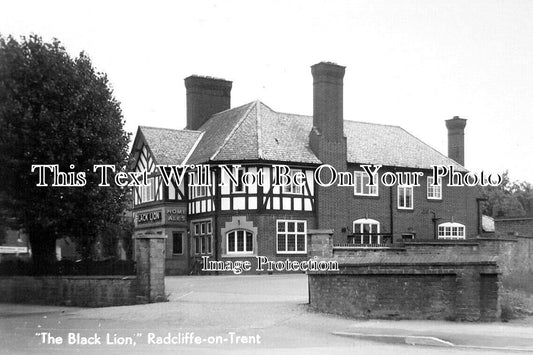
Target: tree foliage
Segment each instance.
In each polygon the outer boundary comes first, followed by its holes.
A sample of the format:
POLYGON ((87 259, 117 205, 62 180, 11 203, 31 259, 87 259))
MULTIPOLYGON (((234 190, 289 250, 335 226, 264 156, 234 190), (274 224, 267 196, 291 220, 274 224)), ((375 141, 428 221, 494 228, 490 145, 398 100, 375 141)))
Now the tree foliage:
POLYGON ((533 184, 523 181, 517 181, 511 182, 507 171, 502 174, 503 180, 499 186, 495 187, 488 186, 482 188, 483 196, 487 199, 482 213, 494 217, 515 217, 527 215, 533 215, 533 184))
POLYGON ((98 178, 92 171, 95 164, 115 164, 118 169, 126 164, 129 136, 123 129, 123 118, 119 104, 114 97, 106 75, 95 71, 89 58, 83 52, 76 58, 71 57, 58 40, 46 44, 39 36, 34 35, 27 38, 23 37, 18 41, 11 37, 0 37, 0 174, 0 214, 11 218, 29 234, 34 261, 44 262, 52 259, 55 254, 55 239, 67 236, 79 241, 81 246, 87 246, 104 230, 119 222, 124 208, 124 190, 117 187, 98 187, 98 178), (84 187, 38 187, 36 173, 31 173, 31 164, 58 164, 61 171, 86 172, 87 182, 84 187))

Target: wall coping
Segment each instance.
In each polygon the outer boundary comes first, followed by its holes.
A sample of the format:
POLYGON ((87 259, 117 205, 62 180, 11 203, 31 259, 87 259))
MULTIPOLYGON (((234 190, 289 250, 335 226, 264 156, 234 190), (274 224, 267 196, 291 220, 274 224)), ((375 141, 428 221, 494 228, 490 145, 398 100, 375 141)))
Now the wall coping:
POLYGON ((167 236, 162 234, 155 234, 150 233, 146 234, 141 234, 133 236, 133 239, 167 239, 167 236))
POLYGON ((81 275, 82 276, 67 275, 63 276, 59 275, 34 275, 36 276, 28 275, 0 275, 0 279, 5 278, 16 278, 49 279, 78 279, 80 280, 89 279, 106 280, 104 279, 117 280, 135 280, 137 277, 133 275, 89 275, 85 276, 81 275))
POLYGON ((331 236, 334 232, 334 230, 332 229, 308 229, 307 232, 307 234, 331 234, 331 236))
POLYGON ((517 240, 513 237, 514 238, 504 237, 477 237, 476 240, 487 241, 491 241, 510 242, 517 242, 517 240))
POLYGON ((410 266, 459 266, 478 265, 497 266, 497 262, 490 260, 466 261, 413 261, 415 262, 407 261, 403 262, 399 261, 383 262, 382 260, 374 262, 370 261, 363 261, 359 262, 355 261, 344 261, 338 260, 339 267, 345 267, 352 268, 371 266, 382 266, 386 267, 395 266, 403 266, 401 267, 410 266))
POLYGON ((415 241, 417 240, 409 241, 403 241, 404 246, 405 245, 470 245, 474 246, 475 245, 479 245, 479 243, 474 240, 461 240, 456 239, 452 240, 421 240, 415 241))
POLYGON ((392 247, 367 247, 347 246, 333 246, 334 251, 335 250, 352 250, 373 251, 381 250, 394 251, 404 251, 407 250, 403 247, 396 246, 392 247))
POLYGON ((419 254, 417 255, 395 255, 379 256, 371 255, 358 258, 347 257, 345 258, 340 257, 331 259, 332 260, 336 260, 341 265, 352 265, 356 266, 363 265, 415 265, 413 264, 422 265, 426 264, 429 265, 439 264, 437 265, 459 264, 464 265, 493 264, 497 263, 497 256, 469 255, 452 256, 448 255, 424 254, 419 254))
POLYGON ((494 220, 495 222, 510 221, 524 221, 533 220, 533 217, 529 216, 525 216, 527 217, 513 217, 495 218, 494 220))

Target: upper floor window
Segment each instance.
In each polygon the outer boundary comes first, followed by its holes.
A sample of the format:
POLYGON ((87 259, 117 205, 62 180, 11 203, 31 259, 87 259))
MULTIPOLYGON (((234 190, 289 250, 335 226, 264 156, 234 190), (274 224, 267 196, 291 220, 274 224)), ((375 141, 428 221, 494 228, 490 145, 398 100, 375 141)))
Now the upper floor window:
POLYGON ((144 185, 140 187, 141 199, 141 203, 149 202, 155 200, 155 181, 154 177, 150 177, 147 181, 147 185, 146 186, 144 185))
POLYGON ((378 196, 378 186, 376 176, 374 178, 375 185, 369 187, 370 179, 367 173, 360 171, 355 171, 355 180, 354 193, 355 195, 370 196, 378 196))
POLYGON ((430 176, 427 180, 427 198, 430 199, 442 199, 442 185, 440 180, 438 184, 434 184, 434 178, 430 176))
POLYGON ((227 254, 252 254, 254 249, 253 242, 253 233, 249 231, 240 229, 238 230, 233 230, 226 234, 226 238, 227 254))
POLYGON ((380 233, 380 224, 378 221, 371 219, 366 218, 362 219, 359 219, 353 222, 353 228, 354 236, 353 242, 356 244, 379 244, 381 241, 380 235, 375 235, 376 233, 380 233))
POLYGON ((198 222, 193 222, 192 232, 193 236, 194 253, 197 255, 208 254, 212 254, 212 226, 211 221, 202 221, 198 222))
POLYGON ((398 209, 413 209, 413 186, 405 185, 398 185, 398 209))
POLYGON ((236 184, 232 182, 232 192, 235 193, 244 193, 245 191, 245 186, 243 182, 243 180, 244 170, 240 169, 239 168, 236 175, 237 177, 237 184, 236 184))
POLYGON ((465 227, 463 224, 452 222, 448 222, 438 225, 438 238, 447 239, 465 239, 465 227))
POLYGON ((205 186, 194 186, 194 194, 193 198, 198 198, 207 196, 206 195, 207 187, 205 186))
POLYGON ((301 178, 302 171, 301 170, 297 170, 291 169, 289 174, 291 178, 291 183, 283 186, 283 193, 288 194, 302 194, 302 187, 300 183, 301 182, 303 182, 303 178, 301 178), (295 175, 300 176, 296 179, 295 180, 295 175), (294 181, 297 180, 299 181, 294 181))
POLYGON ((277 233, 276 237, 277 245, 277 253, 283 254, 292 253, 298 253, 302 254, 307 252, 306 227, 307 222, 299 220, 277 220, 277 233))

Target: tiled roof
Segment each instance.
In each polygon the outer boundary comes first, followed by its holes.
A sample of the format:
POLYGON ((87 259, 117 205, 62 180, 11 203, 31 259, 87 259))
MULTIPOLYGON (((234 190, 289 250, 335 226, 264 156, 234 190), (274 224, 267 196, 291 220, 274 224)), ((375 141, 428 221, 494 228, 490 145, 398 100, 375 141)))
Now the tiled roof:
POLYGON ((153 154, 157 164, 164 165, 181 164, 186 158, 200 136, 201 132, 189 130, 178 130, 152 127, 140 126, 139 129, 153 154))
MULTIPOLYGON (((301 163, 321 164, 321 162, 309 147, 309 133, 312 128, 313 117, 275 112, 259 100, 213 115, 198 131, 150 129, 151 136, 149 145, 156 156, 164 154, 166 162, 175 159, 173 164, 178 164, 189 151, 201 132, 204 133, 187 163, 205 163, 209 161, 235 161, 258 160, 301 163)), ((400 127, 396 126, 349 121, 344 121, 344 131, 347 138, 347 158, 349 163, 377 164, 391 166, 429 169, 431 165, 452 165, 459 170, 465 170, 461 166, 418 139, 400 127)), ((148 127, 142 127, 143 134, 148 127)))
MULTIPOLYGON (((208 162, 224 145, 231 138, 234 131, 238 127, 240 122, 247 117, 250 110, 254 105, 254 102, 219 113, 214 115, 201 126, 199 131, 205 132, 197 147, 190 157, 189 162, 194 164, 208 162)), ((240 160, 242 152, 235 157, 240 160)))
POLYGON ((370 164, 380 164, 386 166, 391 166, 406 167, 424 169, 430 169, 432 165, 451 165, 461 171, 465 170, 462 166, 439 152, 400 127, 396 126, 350 121, 344 121, 344 131, 347 138, 348 161, 353 163, 370 164))

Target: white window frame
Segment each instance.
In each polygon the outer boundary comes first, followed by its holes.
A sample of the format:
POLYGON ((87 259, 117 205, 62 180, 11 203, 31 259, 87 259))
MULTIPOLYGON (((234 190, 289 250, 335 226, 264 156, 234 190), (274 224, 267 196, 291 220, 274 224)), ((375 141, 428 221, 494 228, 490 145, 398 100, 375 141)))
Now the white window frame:
POLYGON ((370 179, 367 173, 362 171, 354 171, 354 195, 359 196, 379 196, 379 185, 377 182, 377 176, 378 175, 374 174, 374 178, 375 186, 368 186, 370 179), (364 192, 365 186, 368 188, 368 192, 364 192))
MULTIPOLYGON (((380 222, 376 220, 372 219, 364 218, 363 219, 359 219, 354 221, 353 224, 353 233, 364 233, 364 225, 368 225, 372 227, 371 228, 370 234, 375 233, 380 233, 380 222), (359 230, 356 230, 356 225, 359 225, 359 230), (376 232, 373 230, 375 225, 376 232)), ((360 235, 360 244, 364 245, 369 244, 376 244, 376 243, 363 243, 364 239, 364 235, 360 235)), ((379 234, 377 237, 377 245, 381 243, 381 237, 379 234)), ((372 241, 372 235, 369 240, 372 241)))
POLYGON ((192 255, 210 255, 213 253, 212 242, 213 244, 212 225, 212 220, 198 220, 196 221, 192 221, 192 226, 191 230, 193 236, 191 245, 193 250, 192 255), (199 246, 199 253, 197 250, 197 243, 199 246))
MULTIPOLYGON (((398 185, 397 194, 397 201, 398 209, 409 210, 413 210, 414 206, 414 189, 412 185, 398 185), (402 199, 401 198, 401 191, 404 191, 405 196, 406 196, 408 192, 410 193, 411 197, 410 201, 411 205, 406 207, 405 203, 401 204, 402 199)), ((404 203, 406 200, 404 197, 404 203)))
MULTIPOLYGON (((289 174, 291 179, 291 183, 282 187, 283 194, 302 195, 303 193, 303 188, 304 186, 297 185, 294 181, 294 176, 297 172, 301 176, 302 171, 297 169, 291 170, 293 169, 291 169, 289 174)), ((305 175, 302 179, 302 182, 306 181, 305 180, 305 175)))
POLYGON ((437 234, 439 239, 466 239, 466 228, 463 224, 455 222, 446 222, 438 225, 437 231, 439 232, 437 234))
POLYGON ((276 250, 277 254, 307 254, 307 221, 303 220, 276 220, 276 250), (295 250, 293 251, 288 250, 288 239, 290 234, 294 234, 295 242, 295 250), (298 236, 304 235, 304 250, 298 250, 298 236), (279 235, 285 235, 285 249, 280 251, 279 240, 279 235), (303 223, 304 232, 298 232, 298 223, 303 223), (289 232, 288 229, 289 224, 294 224, 294 232, 289 232), (284 223, 284 231, 279 231, 279 223, 284 223))
POLYGON ((237 171, 236 176, 237 174, 237 180, 238 184, 237 185, 230 180, 231 181, 232 191, 233 194, 245 194, 246 192, 246 186, 243 181, 243 176, 246 171, 242 168, 239 168, 237 171), (239 184, 242 185, 242 190, 237 190, 237 188, 239 184))
POLYGON ((251 230, 245 229, 234 229, 226 233, 226 255, 253 255, 255 246, 254 245, 254 234, 251 230), (238 239, 237 232, 243 232, 243 241, 244 251, 238 251, 237 248, 238 243, 238 239), (234 234, 234 251, 229 251, 230 245, 229 240, 230 234, 234 234), (250 250, 246 250, 247 242, 248 237, 251 239, 251 243, 252 249, 250 250))
POLYGON ((207 194, 207 187, 205 186, 193 186, 194 192, 194 197, 192 198, 198 198, 205 197, 207 194))
POLYGON ((140 187, 141 191, 141 203, 143 203, 155 201, 155 177, 149 177, 147 180, 147 185, 143 185, 140 187))
POLYGON ((440 180, 438 184, 434 184, 434 179, 432 176, 428 176, 427 181, 427 199, 434 200, 442 200, 442 185, 440 180))

